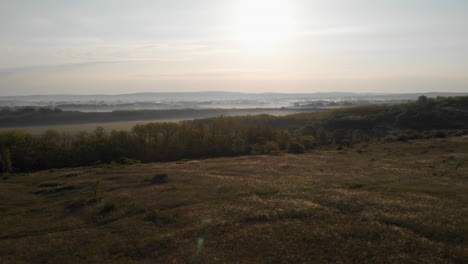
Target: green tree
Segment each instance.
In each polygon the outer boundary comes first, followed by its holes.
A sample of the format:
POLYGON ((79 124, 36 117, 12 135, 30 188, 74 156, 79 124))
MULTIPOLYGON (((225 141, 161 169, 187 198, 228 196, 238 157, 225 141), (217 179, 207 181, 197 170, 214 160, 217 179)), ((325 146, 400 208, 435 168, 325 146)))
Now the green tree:
POLYGON ((301 142, 305 149, 306 150, 310 150, 315 148, 316 146, 316 141, 315 137, 311 136, 303 136, 299 139, 301 139, 301 142))
POLYGON ((297 154, 304 153, 304 146, 296 141, 295 139, 291 139, 288 144, 288 152, 291 153, 297 154))
POLYGON ((5 172, 11 172, 13 171, 13 167, 11 159, 11 157, 9 149, 4 148, 0 153, 0 164, 1 166, 0 171, 5 172))

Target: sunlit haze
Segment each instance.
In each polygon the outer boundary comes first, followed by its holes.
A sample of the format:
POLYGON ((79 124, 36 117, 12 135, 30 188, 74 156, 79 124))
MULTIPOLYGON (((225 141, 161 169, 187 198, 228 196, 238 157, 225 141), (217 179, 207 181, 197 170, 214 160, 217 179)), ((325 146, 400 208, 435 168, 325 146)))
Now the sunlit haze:
POLYGON ((172 1, 152 0, 114 1, 0 0, 0 95, 53 94, 113 94, 147 92, 220 91, 294 93, 340 91, 401 93, 406 92, 468 92, 468 1, 462 0, 330 0, 326 1, 310 0, 182 0, 172 1))

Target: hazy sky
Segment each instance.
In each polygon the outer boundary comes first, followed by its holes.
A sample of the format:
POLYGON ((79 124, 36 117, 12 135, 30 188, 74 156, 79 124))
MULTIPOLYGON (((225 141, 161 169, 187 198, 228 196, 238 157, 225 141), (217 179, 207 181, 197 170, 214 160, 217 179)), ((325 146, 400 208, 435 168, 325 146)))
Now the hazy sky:
POLYGON ((468 1, 464 0, 198 0, 107 0, 0 0, 0 95, 68 93, 81 94, 217 90, 251 92, 313 92, 322 91, 398 92, 457 91, 468 92, 468 1))

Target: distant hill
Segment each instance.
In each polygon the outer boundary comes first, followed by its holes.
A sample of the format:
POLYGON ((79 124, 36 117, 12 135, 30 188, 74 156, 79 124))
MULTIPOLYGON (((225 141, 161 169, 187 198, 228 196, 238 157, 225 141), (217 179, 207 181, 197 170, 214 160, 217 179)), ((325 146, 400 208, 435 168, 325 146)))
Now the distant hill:
POLYGON ((183 100, 196 100, 202 98, 205 100, 232 98, 238 99, 252 98, 294 98, 321 99, 328 98, 332 99, 345 98, 381 98, 379 97, 390 98, 414 99, 422 95, 429 97, 434 97, 463 96, 468 95, 468 92, 464 93, 440 92, 414 93, 364 93, 342 92, 329 92, 307 93, 247 93, 235 92, 213 91, 190 92, 144 93, 136 93, 109 95, 103 94, 88 95, 68 94, 35 95, 19 96, 0 96, 0 101, 28 101, 32 102, 39 101, 79 101, 83 100, 90 101, 94 100, 109 101, 121 100, 134 101, 145 101, 166 99, 183 100))

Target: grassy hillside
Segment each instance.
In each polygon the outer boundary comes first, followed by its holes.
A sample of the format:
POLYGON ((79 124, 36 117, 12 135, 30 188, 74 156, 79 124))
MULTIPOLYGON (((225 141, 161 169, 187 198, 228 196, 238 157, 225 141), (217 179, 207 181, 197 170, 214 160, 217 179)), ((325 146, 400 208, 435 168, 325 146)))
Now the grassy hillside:
POLYGON ((300 155, 285 154, 129 165, 109 165, 45 171, 27 174, 5 174, 0 182, 0 258, 2 263, 461 263, 468 262, 466 253, 468 188, 468 136, 443 139, 418 140, 402 143, 360 145, 339 151, 317 151, 300 155))

